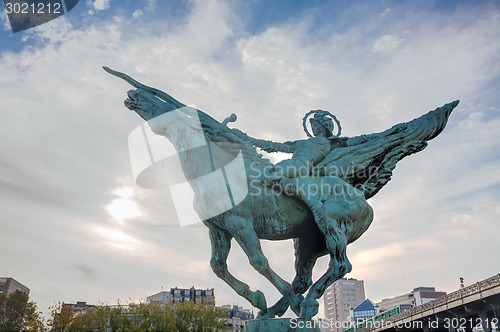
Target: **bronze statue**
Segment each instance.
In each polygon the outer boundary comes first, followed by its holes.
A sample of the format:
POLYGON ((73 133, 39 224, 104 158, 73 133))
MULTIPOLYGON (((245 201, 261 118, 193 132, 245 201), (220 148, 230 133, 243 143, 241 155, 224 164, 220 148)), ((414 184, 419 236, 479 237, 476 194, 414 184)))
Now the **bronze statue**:
POLYGON ((354 137, 341 137, 340 123, 332 114, 319 110, 309 112, 302 123, 309 139, 280 143, 253 138, 235 128, 229 128, 227 123, 236 121, 234 113, 221 123, 202 111, 186 106, 160 90, 145 86, 126 75, 104 67, 106 71, 125 80, 137 89, 129 91, 125 105, 146 120, 154 132, 168 138, 179 152, 182 169, 195 194, 194 208, 209 230, 212 247, 211 266, 216 275, 259 310, 259 318, 269 318, 283 315, 289 306, 301 319, 310 320, 318 311, 318 299, 329 285, 351 271, 351 265, 346 255, 346 247, 361 236, 372 222, 374 212, 366 200, 374 196, 390 179, 397 162, 406 156, 420 151, 443 130, 451 112, 458 105, 458 101, 452 102, 409 122, 396 125, 384 132, 354 137), (276 287, 283 297, 269 308, 263 292, 251 290, 247 284, 237 279, 228 270, 227 259, 233 237, 249 258, 250 264, 276 287), (291 283, 283 279, 271 269, 260 245, 260 239, 277 240, 294 239, 296 276, 291 283), (231 199, 232 205, 227 210, 213 211, 220 189, 216 186, 195 184, 196 180, 218 168, 224 168, 225 177, 243 179, 245 192, 241 199, 231 199), (330 261, 327 271, 316 281, 312 281, 312 270, 317 258, 329 254, 330 261), (292 153, 292 158, 274 165, 260 154, 256 148, 269 152, 278 151, 292 153), (243 156, 243 170, 224 166, 237 155, 243 156), (200 141, 206 140, 210 163, 206 162, 208 156, 195 148, 205 143, 200 141), (308 115, 314 115, 310 122, 314 136, 306 129, 308 115), (163 115, 176 114, 164 120, 163 115))

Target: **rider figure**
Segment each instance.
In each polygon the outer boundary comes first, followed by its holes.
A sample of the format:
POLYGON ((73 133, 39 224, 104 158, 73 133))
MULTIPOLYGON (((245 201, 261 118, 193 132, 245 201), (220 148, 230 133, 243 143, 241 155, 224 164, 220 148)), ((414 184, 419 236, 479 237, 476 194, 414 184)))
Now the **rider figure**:
POLYGON ((268 173, 263 175, 263 181, 268 184, 275 183, 284 177, 291 178, 315 175, 310 173, 314 166, 329 154, 333 148, 341 146, 346 146, 346 140, 333 135, 334 123, 331 117, 327 116, 330 113, 316 109, 314 117, 309 120, 314 137, 304 140, 290 141, 282 143, 260 140, 252 140, 254 144, 267 152, 282 152, 293 153, 292 158, 280 162, 273 166, 268 173))
POLYGON ((289 194, 293 194, 300 198, 311 210, 317 223, 321 223, 326 218, 322 200, 318 197, 309 193, 298 190, 292 186, 283 186, 283 180, 287 178, 293 178, 315 176, 319 174, 313 174, 313 168, 331 152, 334 148, 347 146, 347 138, 338 137, 340 134, 340 125, 336 118, 328 112, 320 110, 316 110, 308 113, 304 118, 303 124, 305 132, 311 137, 305 140, 290 141, 282 143, 256 139, 248 137, 253 144, 258 147, 267 152, 279 152, 293 153, 292 158, 280 162, 273 166, 268 172, 264 172, 261 178, 264 183, 270 186, 282 186, 289 194), (307 130, 306 125, 306 118, 314 112, 314 117, 309 120, 314 135, 312 138, 307 130), (335 119, 339 129, 337 135, 333 135, 334 123, 332 119, 335 119), (289 192, 288 188, 293 188, 293 192, 289 192))

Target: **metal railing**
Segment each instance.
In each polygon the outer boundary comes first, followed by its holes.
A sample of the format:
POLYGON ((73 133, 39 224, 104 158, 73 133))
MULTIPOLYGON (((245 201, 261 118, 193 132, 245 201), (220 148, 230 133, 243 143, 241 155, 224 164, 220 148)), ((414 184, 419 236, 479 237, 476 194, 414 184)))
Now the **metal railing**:
MULTIPOLYGON (((482 292, 500 285, 500 274, 497 275, 458 290, 443 296, 427 303, 420 305, 396 315, 385 319, 385 326, 391 325, 395 325, 396 322, 401 321, 434 309, 458 300, 462 300, 466 297, 482 292)), ((375 330, 377 328, 368 327, 358 331, 366 332, 375 330)))

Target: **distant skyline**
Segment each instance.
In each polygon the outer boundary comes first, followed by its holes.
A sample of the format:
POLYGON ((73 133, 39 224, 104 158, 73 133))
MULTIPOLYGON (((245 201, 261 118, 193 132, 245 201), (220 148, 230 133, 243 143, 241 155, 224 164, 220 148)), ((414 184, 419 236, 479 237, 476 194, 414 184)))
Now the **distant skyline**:
MULTIPOLYGON (((379 132, 457 99, 461 101, 451 116, 445 129, 424 151, 400 161, 389 184, 369 202, 376 212, 373 224, 361 238, 347 248, 353 271, 346 276, 364 280, 366 297, 375 302, 427 285, 448 293, 459 288, 461 276, 467 285, 500 273, 497 254, 500 235, 500 133, 500 1, 395 1, 227 1, 83 0, 69 13, 37 28, 12 34, 4 9, 0 14, 0 90, 2 117, 0 124, 0 252, 0 276, 12 277, 31 289, 30 296, 45 314, 56 301, 98 303, 145 299, 150 295, 172 287, 214 288, 217 305, 237 303, 244 308, 252 308, 209 269, 210 247, 207 229, 201 224, 179 228, 168 191, 142 189, 134 184, 127 144, 128 136, 143 120, 122 105, 130 86, 101 70, 104 65, 126 73, 145 84, 163 90, 185 104, 194 105, 220 121, 235 112, 239 120, 230 124, 255 137, 281 141, 305 138, 301 124, 303 115, 313 108, 331 111, 341 121, 344 137, 379 132)), ((276 290, 252 269, 236 242, 229 257, 230 272, 267 294, 269 304, 280 298, 276 290)), ((262 241, 272 267, 288 281, 294 279, 292 241, 262 241)), ((322 257, 314 272, 316 278, 326 269, 328 258, 322 257)))

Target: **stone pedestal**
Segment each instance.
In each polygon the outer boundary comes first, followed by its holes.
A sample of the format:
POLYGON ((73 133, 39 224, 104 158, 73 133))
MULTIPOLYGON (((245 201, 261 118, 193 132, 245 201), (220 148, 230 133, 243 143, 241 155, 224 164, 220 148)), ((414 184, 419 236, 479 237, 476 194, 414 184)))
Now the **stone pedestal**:
POLYGON ((250 320, 245 323, 246 328, 246 332, 313 332, 320 332, 320 325, 319 321, 307 320, 300 319, 296 318, 292 319, 288 318, 274 318, 272 319, 264 319, 250 320))

